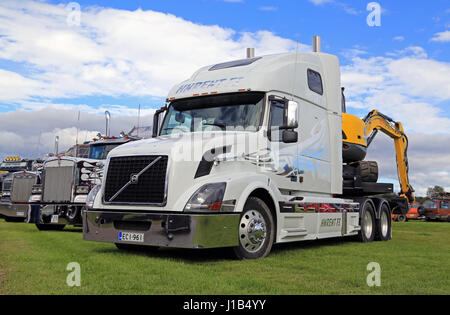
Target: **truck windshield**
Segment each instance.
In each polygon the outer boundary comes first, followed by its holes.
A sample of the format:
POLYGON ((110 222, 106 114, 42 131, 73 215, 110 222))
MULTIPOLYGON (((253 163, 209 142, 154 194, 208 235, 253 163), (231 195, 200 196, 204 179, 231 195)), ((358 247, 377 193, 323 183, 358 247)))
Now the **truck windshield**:
POLYGON ((162 126, 160 134, 163 135, 184 132, 228 130, 251 130, 256 131, 260 126, 264 106, 264 93, 256 92, 244 93, 219 95, 199 97, 174 101, 170 105, 162 126))
POLYGON ((110 151, 116 147, 120 145, 121 144, 100 144, 98 145, 92 145, 90 149, 89 156, 90 159, 97 159, 101 160, 106 159, 107 156, 110 151))
POLYGON ((22 169, 26 168, 27 164, 27 162, 2 162, 0 165, 0 171, 7 171, 11 170, 22 169))

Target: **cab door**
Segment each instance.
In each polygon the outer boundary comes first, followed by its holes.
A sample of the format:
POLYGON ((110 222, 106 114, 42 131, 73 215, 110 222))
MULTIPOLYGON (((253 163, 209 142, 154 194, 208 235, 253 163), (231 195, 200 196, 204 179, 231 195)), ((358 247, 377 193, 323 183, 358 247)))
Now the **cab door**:
MULTIPOLYGON (((269 106, 268 111, 268 125, 267 138, 269 143, 271 155, 270 162, 265 164, 277 186, 282 189, 291 190, 300 190, 300 178, 298 170, 298 124, 295 126, 289 125, 288 118, 288 113, 290 101, 281 96, 271 95, 268 102, 269 106)), ((298 109, 295 115, 298 121, 298 109)))
POLYGON ((448 221, 450 214, 450 202, 448 201, 440 201, 439 204, 439 214, 442 220, 443 219, 447 219, 448 221))

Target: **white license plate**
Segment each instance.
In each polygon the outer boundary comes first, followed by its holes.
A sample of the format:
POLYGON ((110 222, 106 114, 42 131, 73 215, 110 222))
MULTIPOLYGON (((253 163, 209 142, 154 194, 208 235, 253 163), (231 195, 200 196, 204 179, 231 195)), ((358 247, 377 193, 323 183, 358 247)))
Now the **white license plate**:
POLYGON ((24 216, 24 212, 16 212, 16 215, 20 217, 24 216))
POLYGON ((144 234, 142 233, 124 232, 119 232, 119 241, 137 242, 142 243, 144 242, 144 234))
POLYGON ((51 223, 58 223, 59 219, 59 215, 52 215, 51 218, 51 223))

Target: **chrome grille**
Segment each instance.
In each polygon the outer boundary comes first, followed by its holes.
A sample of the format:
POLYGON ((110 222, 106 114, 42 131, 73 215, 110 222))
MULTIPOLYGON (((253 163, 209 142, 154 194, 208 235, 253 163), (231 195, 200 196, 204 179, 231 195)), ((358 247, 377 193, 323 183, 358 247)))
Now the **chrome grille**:
POLYGON ((167 156, 157 156, 114 157, 110 159, 106 176, 104 198, 105 202, 109 203, 130 203, 147 204, 164 205, 166 196, 166 179, 168 160, 167 156), (155 163, 139 176, 139 181, 129 184, 132 176, 138 174, 144 170, 147 166, 159 158, 155 163), (122 192, 118 193, 122 188, 122 192), (124 185, 127 188, 123 189, 124 185))
POLYGON ((44 177, 43 184, 43 202, 70 202, 71 200, 74 182, 74 163, 69 163, 65 161, 64 166, 59 166, 45 167, 44 177))
POLYGON ((14 174, 12 185, 11 198, 12 202, 20 203, 24 203, 29 201, 29 199, 33 185, 37 183, 37 175, 33 174, 22 173, 20 174, 14 174))

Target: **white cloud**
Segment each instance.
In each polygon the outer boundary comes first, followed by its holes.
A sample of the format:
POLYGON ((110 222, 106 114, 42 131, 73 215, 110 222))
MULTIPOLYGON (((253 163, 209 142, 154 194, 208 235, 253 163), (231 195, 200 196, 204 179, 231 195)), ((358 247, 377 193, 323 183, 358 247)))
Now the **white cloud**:
MULTIPOLYGON (((148 10, 131 11, 93 7, 82 7, 81 26, 69 26, 66 21, 68 12, 63 5, 54 5, 42 2, 2 0, 0 4, 0 58, 14 62, 25 63, 28 73, 15 74, 2 71, 0 75, 1 90, 7 93, 0 93, 0 101, 13 101, 28 100, 35 97, 66 98, 89 95, 102 95, 165 96, 170 87, 187 78, 198 68, 205 65, 228 60, 244 58, 246 47, 255 47, 258 55, 294 50, 296 46, 296 42, 263 30, 255 32, 240 32, 214 25, 203 25, 190 22, 176 16, 148 10)), ((307 45, 301 45, 299 49, 307 49, 307 45)))
POLYGON ((308 0, 315 5, 323 5, 323 4, 332 2, 334 0, 308 0))
POLYGON ((427 58, 426 52, 421 47, 410 47, 404 50, 395 53, 390 57, 375 57, 363 58, 358 56, 351 58, 351 64, 342 67, 342 82, 346 89, 346 94, 349 108, 353 107, 359 109, 366 107, 367 111, 375 108, 404 123, 407 131, 411 131, 431 134, 436 133, 450 133, 450 116, 436 105, 450 100, 450 63, 442 62, 427 58))
MULTIPOLYGON (((60 151, 65 150, 76 143, 76 129, 78 124, 79 132, 79 143, 90 140, 98 133, 105 134, 105 120, 103 111, 97 109, 93 109, 86 105, 77 107, 81 109, 80 122, 77 121, 78 115, 78 110, 70 109, 68 104, 65 109, 62 105, 57 108, 53 107, 48 107, 30 110, 18 110, 5 113, 0 113, 0 145, 0 159, 12 155, 18 155, 26 157, 40 157, 53 150, 55 136, 59 136, 60 140, 60 151)), ((134 109, 125 109, 112 106, 108 106, 108 109, 111 113, 111 135, 118 135, 122 131, 129 132, 137 123, 137 111, 134 109)), ((152 126, 153 109, 141 109, 140 126, 152 126)))
POLYGON ((329 0, 307 0, 317 6, 322 6, 328 3, 331 3, 345 11, 347 14, 356 15, 360 14, 361 12, 349 6, 345 3, 339 1, 329 0))
POLYGON ((402 36, 397 36, 392 39, 395 41, 401 41, 399 42, 404 41, 405 38, 402 36))
MULTIPOLYGON (((417 196, 425 196, 427 188, 433 186, 438 185, 443 187, 450 192, 450 166, 448 162, 450 159, 450 148, 448 145, 450 138, 450 134, 440 135, 429 135, 418 133, 408 133, 409 143, 408 153, 409 167, 409 178, 412 186, 415 190, 417 196)), ((382 134, 378 134, 368 150, 367 160, 373 160, 378 162, 380 176, 389 180, 389 182, 395 183, 398 189, 398 182, 394 144, 392 139, 382 134)))
MULTIPOLYGON (((80 139, 104 130, 103 110, 112 111, 112 133, 117 134, 123 130, 128 131, 137 121, 137 110, 121 105, 107 104, 94 108, 88 105, 53 104, 52 99, 91 95, 100 96, 133 96, 164 97, 172 85, 186 79, 198 68, 207 64, 245 57, 245 47, 255 47, 258 55, 295 50, 295 41, 279 37, 269 31, 241 32, 215 25, 200 25, 169 14, 141 10, 131 11, 89 7, 83 8, 80 27, 71 27, 66 24, 67 12, 63 5, 54 5, 43 2, 1 0, 0 6, 0 58, 24 65, 21 73, 0 69, 0 101, 19 105, 19 110, 0 114, 0 155, 17 154, 35 156, 40 131, 42 154, 52 150, 55 135, 61 135, 61 147, 73 145, 78 110, 82 111, 80 139), (49 98, 44 101, 35 98, 49 98)), ((438 105, 450 101, 450 64, 431 59, 422 47, 410 47, 382 56, 371 57, 364 47, 356 47, 342 53, 351 62, 342 67, 342 78, 346 91, 348 108, 364 112, 376 108, 403 123, 410 138, 411 148, 410 154, 411 176, 415 188, 422 191, 434 183, 450 188, 448 162, 450 154, 446 149, 449 139, 443 136, 450 134, 450 117, 438 105), (433 147, 426 146, 435 143, 433 147)), ((381 161, 382 176, 396 179, 394 155, 383 145, 377 146, 375 141, 372 148, 377 161, 381 161)), ((152 110, 143 108, 141 121, 143 125, 151 125, 152 110)), ((309 0, 317 5, 333 1, 309 0)), ((300 50, 311 50, 305 45, 300 45, 300 50)))
POLYGON ((264 11, 277 11, 278 9, 277 7, 271 6, 263 6, 259 8, 259 10, 264 11))
POLYGON ((439 32, 435 34, 431 41, 442 42, 450 42, 450 31, 442 31, 444 32, 439 32))

